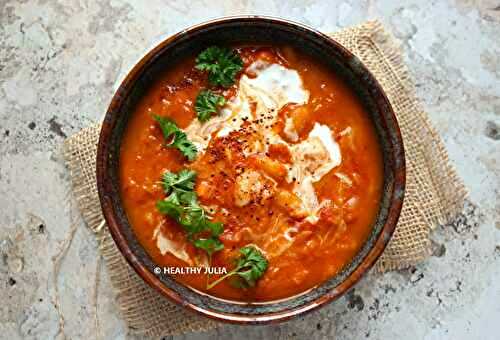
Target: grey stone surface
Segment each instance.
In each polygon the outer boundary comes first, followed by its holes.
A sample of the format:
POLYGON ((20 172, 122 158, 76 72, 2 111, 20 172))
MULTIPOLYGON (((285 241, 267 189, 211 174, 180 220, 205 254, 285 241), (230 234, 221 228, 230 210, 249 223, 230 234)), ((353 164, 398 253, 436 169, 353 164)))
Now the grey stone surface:
POLYGON ((61 158, 61 144, 64 138, 102 117, 117 81, 155 40, 198 22, 225 15, 250 13, 280 16, 302 22, 328 32, 369 19, 378 18, 400 39, 420 98, 448 148, 450 157, 469 188, 472 203, 455 225, 438 226, 432 236, 434 249, 433 257, 411 269, 382 275, 372 273, 351 293, 334 304, 300 319, 282 325, 251 328, 228 326, 203 334, 189 334, 177 338, 190 339, 248 338, 347 339, 498 339, 500 332, 500 46, 500 2, 472 0, 422 1, 280 1, 274 0, 214 1, 89 1, 63 0, 16 1, 0 0, 0 339, 113 339, 136 338, 129 335, 114 303, 109 281, 96 250, 96 241, 81 221, 69 194, 69 179, 61 158))

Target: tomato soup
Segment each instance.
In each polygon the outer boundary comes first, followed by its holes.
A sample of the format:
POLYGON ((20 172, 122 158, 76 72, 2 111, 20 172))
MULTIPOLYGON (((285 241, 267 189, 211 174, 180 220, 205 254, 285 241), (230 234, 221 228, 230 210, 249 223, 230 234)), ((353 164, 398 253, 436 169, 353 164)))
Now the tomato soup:
POLYGON ((139 241, 158 266, 168 268, 177 281, 217 297, 242 301, 268 301, 289 297, 307 290, 329 279, 350 263, 369 236, 379 209, 383 182, 382 155, 375 129, 361 102, 342 78, 316 60, 290 47, 236 46, 230 51, 214 50, 214 63, 203 66, 203 57, 194 55, 172 66, 153 82, 131 116, 123 138, 120 155, 121 194, 127 216, 139 241), (251 262, 248 254, 244 255, 242 249, 249 246, 265 259, 251 262), (179 214, 190 214, 197 210, 205 224, 194 223, 191 214, 183 219, 179 214), (171 133, 158 122, 165 117, 177 129, 171 133), (208 240, 217 245, 209 249, 195 240, 208 240), (243 264, 245 255, 252 264, 243 264), (169 201, 163 210, 160 202, 169 201), (203 268, 190 271, 185 268, 203 268))

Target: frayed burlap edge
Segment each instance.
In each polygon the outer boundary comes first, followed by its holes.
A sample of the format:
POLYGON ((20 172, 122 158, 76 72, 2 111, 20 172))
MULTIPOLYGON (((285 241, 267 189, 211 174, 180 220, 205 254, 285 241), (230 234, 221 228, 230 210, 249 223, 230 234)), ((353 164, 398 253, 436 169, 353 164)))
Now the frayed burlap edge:
MULTIPOLYGON (((437 224, 447 223, 462 210, 466 193, 465 187, 450 164, 443 144, 415 97, 413 85, 398 46, 393 38, 385 31, 380 23, 375 21, 334 33, 332 37, 354 53, 368 67, 384 88, 398 118, 404 140, 407 164, 407 188, 402 213, 394 236, 377 264, 379 271, 399 269, 415 264, 429 255, 429 231, 437 224)), ((94 125, 65 140, 64 153, 73 183, 73 192, 85 222, 97 235, 100 249, 106 264, 121 312, 131 331, 154 337, 158 337, 194 331, 208 330, 216 326, 215 322, 190 313, 169 302, 142 281, 120 254, 104 223, 97 194, 95 175, 95 159, 100 123, 94 125)))

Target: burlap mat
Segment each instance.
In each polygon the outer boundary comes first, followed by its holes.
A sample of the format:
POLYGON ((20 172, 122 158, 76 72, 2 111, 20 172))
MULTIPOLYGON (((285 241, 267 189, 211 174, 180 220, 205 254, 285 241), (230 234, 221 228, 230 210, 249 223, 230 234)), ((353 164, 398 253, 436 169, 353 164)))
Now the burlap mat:
MULTIPOLYGON (((430 124, 427 116, 414 96, 414 89, 398 48, 393 39, 377 21, 367 23, 332 34, 332 37, 358 56, 382 85, 396 113, 404 140, 407 165, 407 179, 406 194, 402 212, 395 234, 376 266, 381 271, 398 269, 410 266, 428 256, 430 247, 429 232, 434 225, 447 223, 462 210, 466 191, 449 161, 441 139, 430 124)), ((73 191, 84 219, 89 227, 95 232, 123 315, 131 330, 155 337, 213 328, 216 323, 185 311, 163 298, 143 282, 126 262, 117 249, 104 223, 97 194, 95 174, 95 158, 100 124, 96 124, 65 140, 65 156, 73 181, 73 191)))

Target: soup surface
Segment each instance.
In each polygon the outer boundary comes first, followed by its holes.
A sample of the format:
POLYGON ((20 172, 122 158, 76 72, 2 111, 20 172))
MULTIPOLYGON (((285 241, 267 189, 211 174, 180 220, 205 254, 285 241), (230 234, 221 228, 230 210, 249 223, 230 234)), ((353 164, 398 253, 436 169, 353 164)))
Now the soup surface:
POLYGON ((243 63, 232 84, 214 85, 207 73, 196 68, 196 56, 181 61, 159 76, 139 103, 129 122, 122 142, 120 160, 121 195, 128 218, 141 244, 158 265, 170 268, 209 267, 218 273, 173 272, 176 280, 214 296, 242 301, 267 301, 291 296, 316 286, 336 274, 349 263, 367 239, 378 211, 383 181, 382 157, 375 130, 360 101, 340 77, 317 61, 289 47, 246 46, 233 48, 243 63), (176 219, 158 209, 158 201, 166 200, 167 194, 161 180, 165 173, 177 174, 187 168, 195 175, 193 191, 208 220, 222 223, 223 228, 215 237, 219 245, 210 257, 206 251, 195 246, 192 237, 176 219), (266 268, 255 281, 243 281, 244 285, 230 277, 210 286, 224 275, 223 267, 229 273, 236 265, 242 248, 250 245, 266 258, 266 268), (198 150, 191 161, 177 148, 165 146, 172 142, 165 137, 155 116, 170 118, 198 150), (205 88, 224 98, 217 103, 217 110, 204 122, 197 118, 197 97, 205 88))

